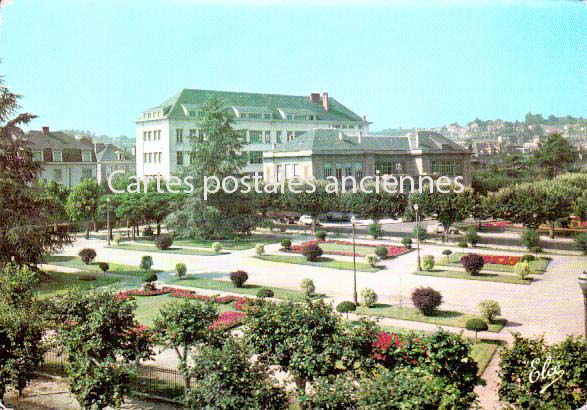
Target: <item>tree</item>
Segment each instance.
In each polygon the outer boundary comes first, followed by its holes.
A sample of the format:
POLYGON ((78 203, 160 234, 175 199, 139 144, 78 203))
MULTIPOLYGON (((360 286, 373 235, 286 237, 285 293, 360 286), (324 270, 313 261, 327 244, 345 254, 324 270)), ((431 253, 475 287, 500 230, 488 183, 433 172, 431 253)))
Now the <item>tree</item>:
POLYGON ((549 234, 550 238, 555 238, 555 224, 557 220, 569 217, 573 211, 573 206, 577 199, 581 196, 582 190, 579 188, 569 184, 555 180, 554 182, 552 181, 537 182, 537 187, 543 191, 543 198, 541 203, 542 207, 542 213, 549 224, 549 234))
POLYGON ((376 222, 384 218, 396 218, 404 214, 407 202, 405 195, 397 193, 396 194, 384 192, 377 193, 375 192, 371 193, 359 191, 345 194, 341 201, 345 209, 364 218, 370 219, 376 222))
POLYGON ((548 219, 543 210, 544 194, 544 190, 537 185, 530 183, 526 183, 500 189, 497 193, 489 193, 486 197, 484 205, 486 209, 491 210, 493 218, 503 219, 522 224, 527 228, 536 229, 548 219))
POLYGON ((145 219, 156 223, 156 234, 158 237, 161 233, 161 224, 166 217, 170 214, 173 206, 180 203, 185 195, 181 194, 163 194, 154 192, 150 192, 142 195, 143 207, 145 211, 145 219))
POLYGON ((66 206, 66 211, 68 215, 73 221, 78 222, 86 221, 86 239, 89 239, 90 229, 91 231, 90 225, 91 221, 95 225, 101 189, 97 182, 93 179, 88 178, 82 181, 72 189, 67 199, 66 206))
POLYGON ((29 143, 25 139, 25 135, 20 127, 29 123, 36 116, 26 113, 15 115, 19 108, 18 103, 20 96, 9 91, 0 81, 0 264, 13 261, 20 265, 35 265, 41 262, 44 254, 61 251, 63 247, 71 242, 71 237, 63 226, 56 225, 53 216, 57 214, 58 205, 53 198, 48 197, 33 183, 42 168, 42 164, 31 159, 29 143))
POLYGON ((326 184, 319 182, 314 182, 315 191, 310 184, 306 183, 296 189, 297 192, 287 191, 283 200, 283 204, 287 206, 289 210, 296 211, 303 214, 309 214, 312 218, 312 232, 316 233, 316 225, 319 215, 337 208, 337 194, 326 192, 326 184))
POLYGON ((186 389, 186 398, 191 386, 191 376, 193 369, 188 360, 193 349, 207 345, 218 346, 220 342, 220 331, 212 330, 211 326, 218 317, 218 311, 211 303, 195 303, 185 299, 179 303, 169 303, 163 306, 154 322, 157 333, 157 339, 160 344, 175 351, 180 363, 179 368, 183 375, 186 389))
POLYGON ((546 141, 540 143, 538 148, 533 155, 533 159, 536 164, 543 169, 546 176, 551 178, 556 176, 563 170, 567 168, 578 159, 578 152, 561 133, 556 133, 556 132, 549 135, 546 141))
POLYGON ((127 225, 131 228, 133 241, 138 233, 139 225, 145 218, 144 202, 142 199, 143 194, 137 193, 127 193, 121 195, 115 211, 117 218, 122 219, 126 219, 127 225))
POLYGON ((253 409, 262 410, 267 409, 276 410, 289 408, 286 392, 282 387, 278 387, 268 366, 259 362, 253 362, 251 352, 244 346, 233 338, 229 338, 220 348, 207 346, 202 347, 198 354, 193 355, 193 364, 190 373, 193 382, 187 396, 188 408, 195 409, 213 408, 218 409, 253 409))
POLYGON ((108 406, 119 407, 129 391, 130 382, 133 372, 129 364, 142 359, 148 359, 152 354, 150 334, 140 327, 134 316, 135 303, 131 299, 117 297, 115 293, 73 289, 55 299, 50 310, 54 322, 58 324, 57 335, 58 343, 66 358, 65 371, 70 390, 84 409, 102 409, 108 406))

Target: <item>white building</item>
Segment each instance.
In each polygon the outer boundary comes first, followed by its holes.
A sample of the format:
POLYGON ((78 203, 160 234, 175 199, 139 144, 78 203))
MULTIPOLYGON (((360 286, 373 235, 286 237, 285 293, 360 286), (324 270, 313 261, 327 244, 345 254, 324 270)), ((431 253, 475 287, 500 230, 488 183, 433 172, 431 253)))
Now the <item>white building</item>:
POLYGON ((151 109, 145 110, 136 122, 136 172, 138 177, 149 177, 160 175, 167 179, 172 175, 179 174, 183 166, 189 165, 190 136, 198 136, 200 132, 198 112, 201 106, 213 97, 220 97, 235 117, 235 128, 245 130, 247 144, 244 149, 248 156, 248 164, 242 172, 263 172, 263 153, 273 150, 274 145, 288 142, 308 131, 318 128, 334 128, 343 130, 347 136, 367 135, 369 131, 369 122, 324 93, 313 93, 308 96, 298 96, 183 89, 180 93, 151 109))

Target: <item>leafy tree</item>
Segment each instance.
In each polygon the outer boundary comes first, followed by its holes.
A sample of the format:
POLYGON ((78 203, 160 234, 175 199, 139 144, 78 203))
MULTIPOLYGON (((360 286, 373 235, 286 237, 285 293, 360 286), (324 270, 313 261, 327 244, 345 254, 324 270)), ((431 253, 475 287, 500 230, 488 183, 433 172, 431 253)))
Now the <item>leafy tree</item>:
POLYGON ((314 182, 315 190, 307 183, 296 188, 296 192, 288 191, 284 194, 283 204, 286 204, 289 210, 296 211, 303 214, 309 214, 312 218, 312 232, 316 233, 316 225, 319 215, 327 212, 337 207, 337 198, 336 194, 327 192, 325 183, 320 182, 314 182))
POLYGON ((143 195, 141 199, 143 202, 143 208, 145 212, 145 218, 146 220, 155 222, 156 226, 156 235, 161 235, 161 225, 164 219, 170 214, 172 209, 175 204, 179 204, 183 200, 184 194, 179 194, 150 192, 143 195))
POLYGON ((576 201, 581 195, 581 189, 573 185, 555 180, 556 181, 545 181, 536 183, 537 187, 542 190, 543 196, 541 206, 544 217, 549 224, 549 234, 551 238, 555 238, 555 222, 560 219, 569 217, 573 211, 573 206, 576 201))
POLYGON ((538 148, 533 155, 533 159, 537 165, 543 169, 547 177, 553 177, 557 175, 563 170, 575 162, 578 158, 578 151, 570 144, 568 140, 563 137, 561 133, 553 133, 548 136, 546 141, 540 143, 538 148))
POLYGON ((504 188, 495 193, 491 193, 487 195, 484 206, 491 211, 494 218, 503 219, 522 224, 527 228, 536 229, 542 224, 546 222, 547 218, 543 210, 544 195, 544 191, 540 186, 529 183, 504 188))
POLYGON ((521 243, 525 246, 532 252, 532 249, 540 246, 540 239, 539 232, 534 229, 525 229, 520 235, 521 243))
POLYGON ((135 303, 130 299, 117 297, 115 293, 94 291, 84 291, 73 289, 55 299, 52 304, 51 313, 57 326, 57 334, 58 342, 66 358, 65 371, 70 390, 84 409, 102 409, 108 406, 119 407, 128 393, 130 381, 133 373, 129 364, 142 359, 148 359, 152 353, 149 333, 142 330, 134 316, 135 303))
POLYGON ((471 226, 467 230, 466 234, 465 235, 465 240, 469 243, 470 243, 472 247, 476 247, 477 243, 479 242, 480 238, 475 228, 471 226))
POLYGON ((127 193, 121 195, 115 212, 118 219, 126 219, 128 225, 132 230, 132 237, 134 241, 138 233, 139 225, 145 218, 145 212, 144 207, 145 203, 142 199, 143 194, 135 193, 127 193))
POLYGON ((58 214, 59 204, 33 183, 41 170, 42 164, 31 159, 29 143, 24 139, 25 135, 20 127, 29 123, 35 116, 27 113, 17 114, 19 96, 9 91, 0 81, 0 264, 13 261, 20 265, 35 265, 41 262, 43 255, 61 251, 64 245, 71 243, 71 238, 65 228, 54 224, 55 220, 53 216, 58 214))
POLYGON ((250 352, 245 346, 230 337, 221 348, 206 346, 202 347, 198 353, 193 356, 193 365, 190 372, 193 382, 187 396, 188 408, 195 409, 213 408, 218 409, 252 409, 263 410, 267 409, 276 410, 289 408, 286 391, 282 388, 277 386, 267 365, 252 361, 250 352))
POLYGON ((90 224, 92 221, 95 225, 101 189, 97 182, 93 179, 88 178, 82 181, 72 189, 67 199, 66 206, 66 211, 69 217, 75 222, 87 221, 86 234, 86 239, 89 239, 90 229, 90 224))
POLYGON ((404 214, 407 202, 405 195, 399 193, 395 194, 384 192, 377 193, 375 192, 371 193, 359 191, 355 193, 348 193, 341 199, 343 206, 347 210, 363 218, 372 219, 375 223, 384 218, 396 218, 404 214))

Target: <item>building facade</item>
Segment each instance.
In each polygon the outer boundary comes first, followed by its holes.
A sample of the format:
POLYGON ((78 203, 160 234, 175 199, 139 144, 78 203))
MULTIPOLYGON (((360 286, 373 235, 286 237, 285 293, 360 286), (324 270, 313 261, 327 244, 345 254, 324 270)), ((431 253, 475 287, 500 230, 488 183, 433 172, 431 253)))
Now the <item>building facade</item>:
POLYGON ((97 161, 97 174, 96 174, 98 182, 106 182, 113 172, 121 171, 125 174, 119 173, 116 175, 123 175, 130 176, 136 174, 136 161, 134 156, 125 149, 116 146, 112 144, 94 144, 97 161))
POLYGON ((362 177, 379 175, 410 176, 416 179, 420 176, 430 176, 434 179, 440 176, 454 177, 462 176, 464 186, 471 186, 471 152, 456 143, 436 132, 420 131, 403 136, 373 136, 349 135, 338 129, 316 129, 303 134, 298 138, 266 152, 263 157, 263 172, 265 181, 273 183, 295 178, 302 180, 312 179, 325 179, 330 176, 334 176, 340 181, 345 176, 353 176, 359 181, 362 177))
POLYGON ((246 173, 263 173, 264 153, 271 151, 275 145, 287 143, 316 128, 332 128, 339 129, 349 136, 367 135, 369 131, 369 122, 350 110, 326 93, 313 93, 308 96, 298 96, 183 89, 180 93, 149 110, 145 110, 136 122, 136 171, 138 177, 151 177, 159 175, 167 179, 172 175, 179 174, 184 166, 189 165, 190 137, 200 135, 199 122, 199 110, 212 96, 222 99, 228 111, 234 114, 235 128, 242 131, 246 144, 243 150, 248 159, 247 165, 242 171, 246 173))
POLYGON ((54 181, 68 187, 72 187, 80 183, 83 179, 90 178, 96 179, 97 169, 97 161, 94 146, 91 141, 83 139, 77 139, 61 132, 51 132, 48 127, 43 127, 41 131, 31 131, 27 133, 26 139, 29 143, 27 148, 33 160, 44 164, 41 172, 37 178, 47 182, 54 181))

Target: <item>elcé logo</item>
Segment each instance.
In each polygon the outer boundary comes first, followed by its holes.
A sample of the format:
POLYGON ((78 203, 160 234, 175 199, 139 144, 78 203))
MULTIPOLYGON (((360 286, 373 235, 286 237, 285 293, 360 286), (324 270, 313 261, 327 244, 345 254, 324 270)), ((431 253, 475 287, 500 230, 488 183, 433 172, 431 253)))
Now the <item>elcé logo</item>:
POLYGON ((560 367, 556 365, 551 366, 552 362, 552 358, 549 356, 547 356, 542 365, 541 369, 539 369, 541 359, 539 358, 534 359, 531 363, 531 369, 529 375, 529 379, 530 383, 534 383, 538 381, 551 381, 544 385, 540 391, 542 395, 547 389, 564 376, 565 372, 564 370, 560 369, 560 367))

